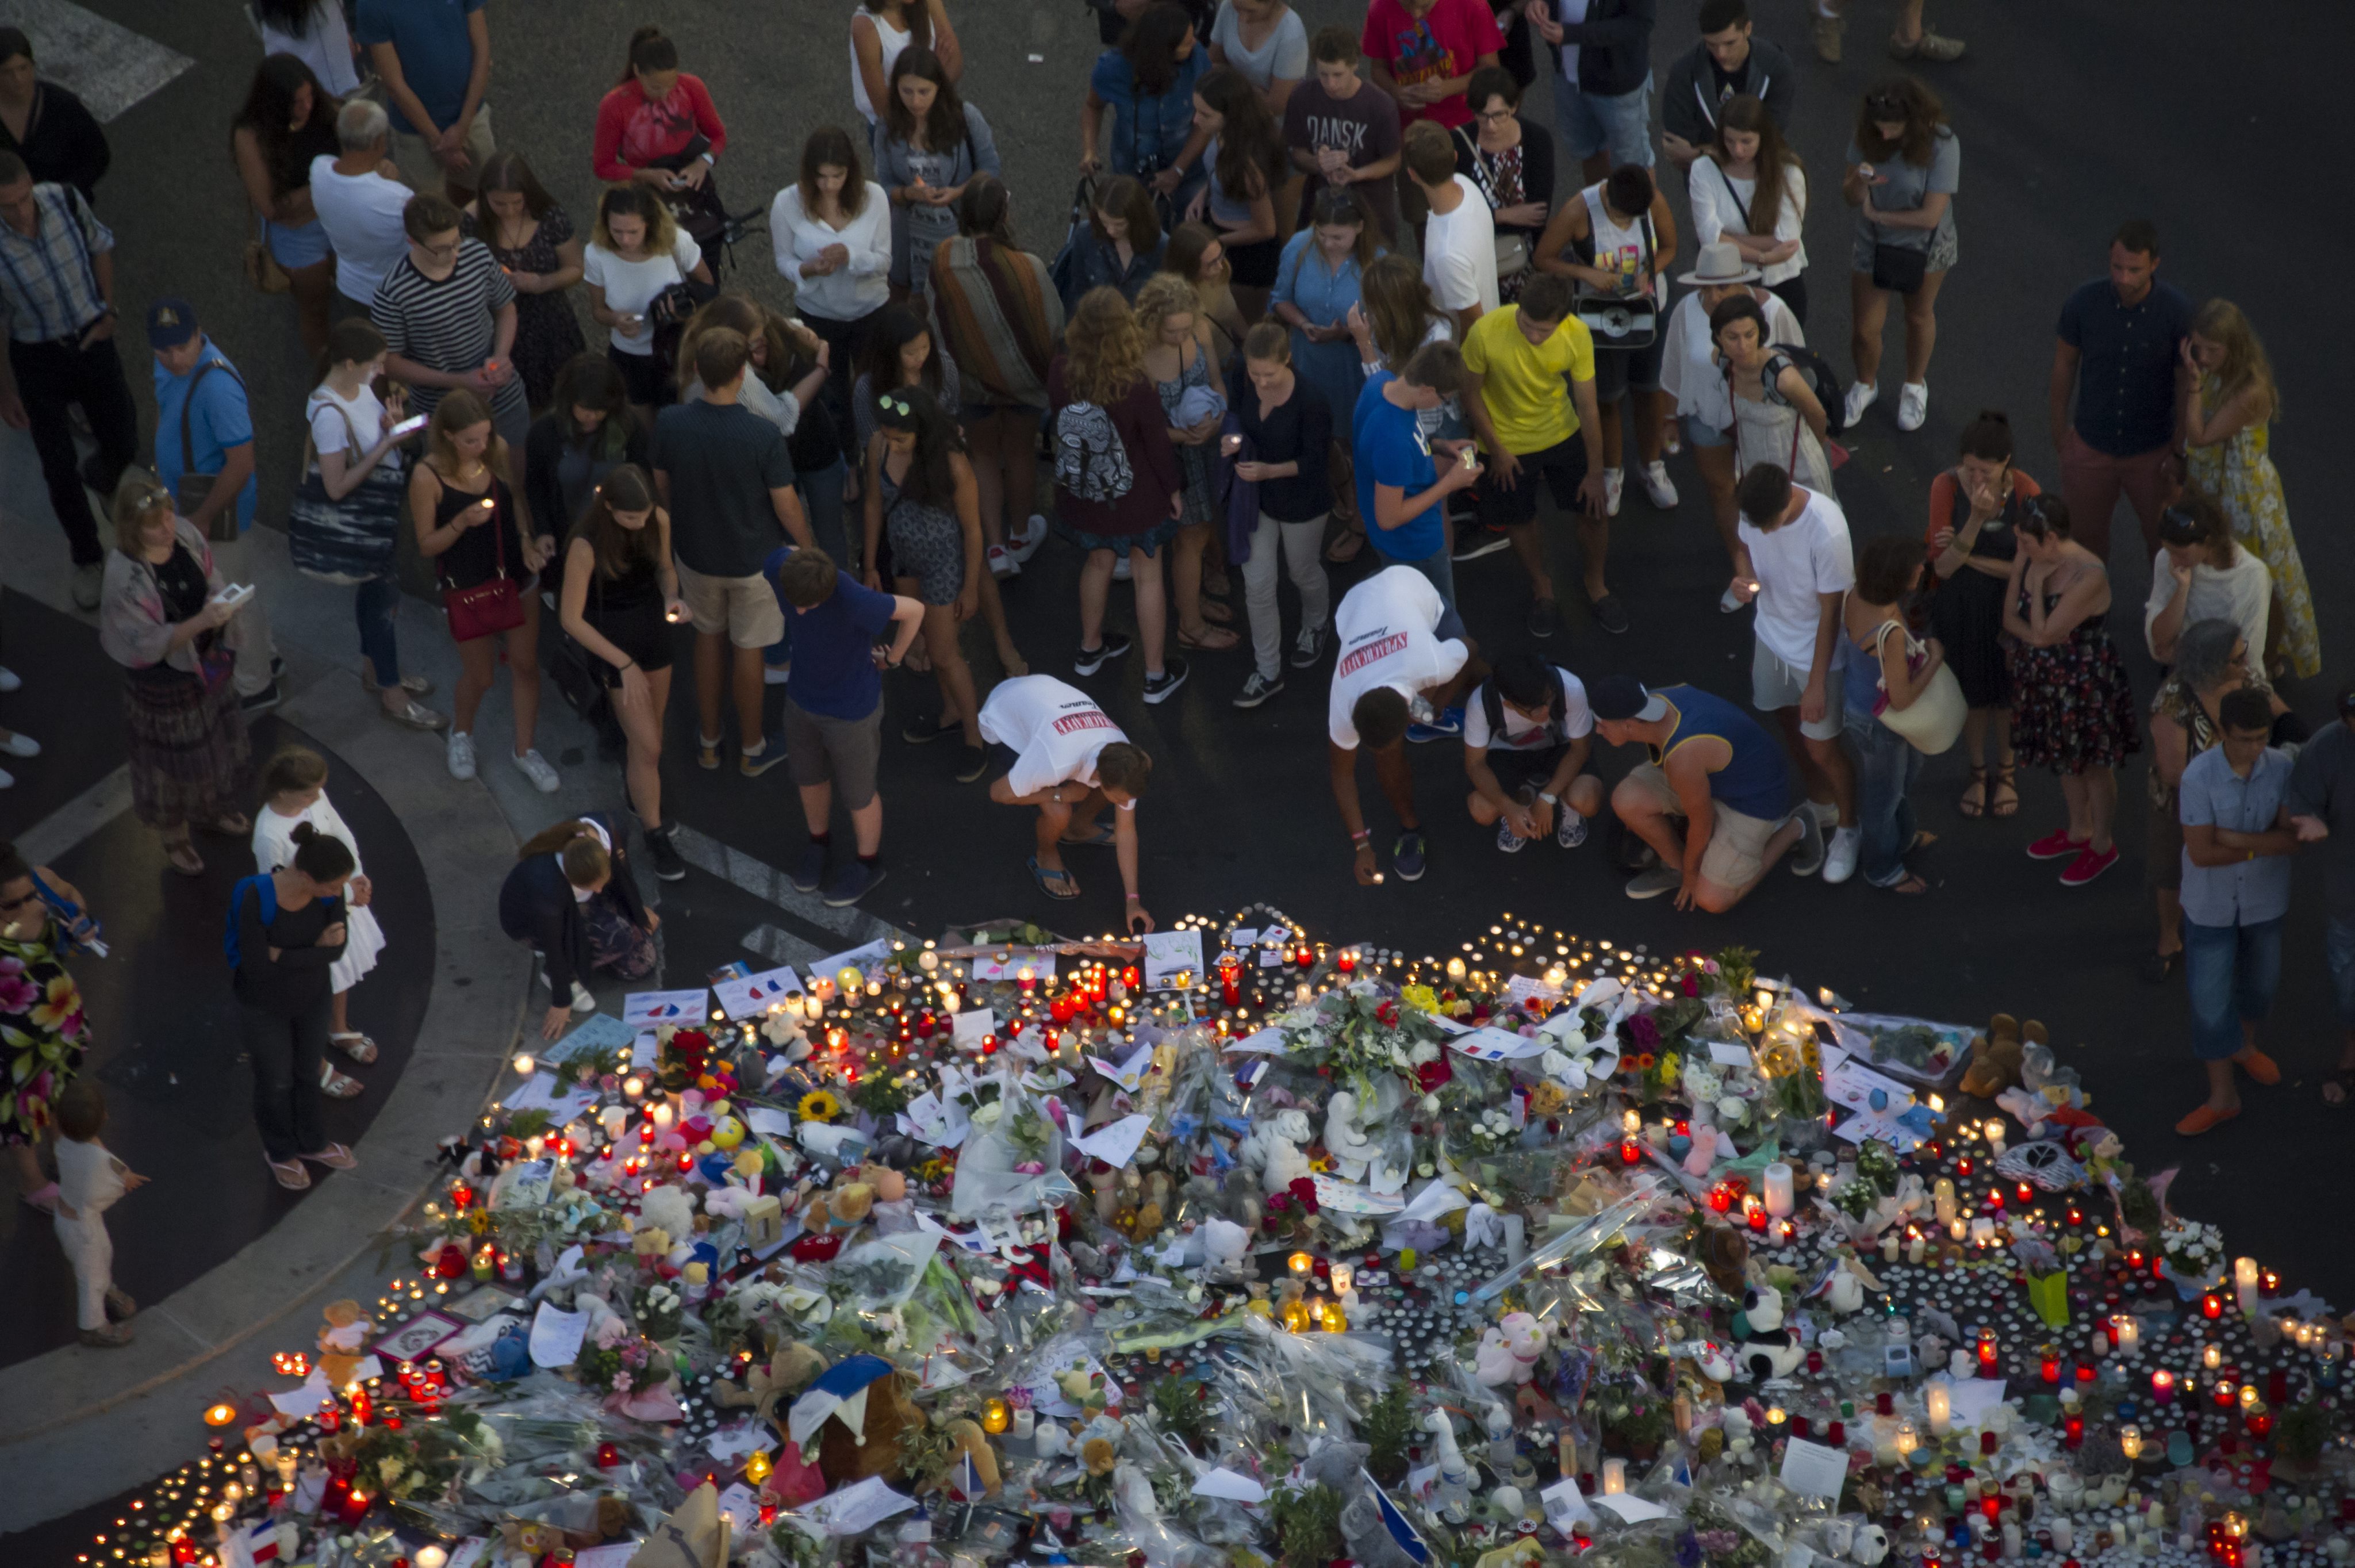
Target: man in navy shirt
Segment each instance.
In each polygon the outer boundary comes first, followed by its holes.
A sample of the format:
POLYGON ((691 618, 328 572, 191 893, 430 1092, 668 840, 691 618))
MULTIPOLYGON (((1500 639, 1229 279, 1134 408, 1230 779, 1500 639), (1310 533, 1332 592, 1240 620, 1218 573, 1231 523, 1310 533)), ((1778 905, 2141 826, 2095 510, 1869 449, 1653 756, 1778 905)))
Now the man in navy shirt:
POLYGON ((2134 506, 2144 534, 2143 560, 2157 556, 2161 507, 2180 469, 2181 346, 2189 333, 2193 307, 2183 292, 2155 279, 2160 256, 2157 229, 2145 220, 2131 220, 2120 226, 2110 247, 2108 278, 2085 283, 2071 293, 2061 315, 2049 391, 2051 435, 2062 460, 2062 489, 2078 542, 2106 561, 2112 514, 2122 489, 2134 506))
POLYGON ((420 149, 442 170, 446 193, 453 204, 464 207, 474 197, 478 171, 496 150, 488 105, 484 101, 491 70, 491 48, 484 0, 358 0, 351 36, 368 51, 369 61, 386 86, 391 126, 405 148, 420 149))
POLYGON ((792 660, 782 719, 783 738, 791 773, 804 805, 810 840, 791 880, 802 892, 819 891, 831 908, 852 904, 879 882, 882 806, 876 788, 882 705, 879 668, 897 668, 922 624, 923 607, 918 600, 870 591, 840 571, 822 549, 783 547, 763 563, 785 620, 792 660), (855 830, 856 858, 826 878, 833 797, 837 785, 855 830), (896 624, 897 632, 889 651, 878 651, 875 639, 896 624))

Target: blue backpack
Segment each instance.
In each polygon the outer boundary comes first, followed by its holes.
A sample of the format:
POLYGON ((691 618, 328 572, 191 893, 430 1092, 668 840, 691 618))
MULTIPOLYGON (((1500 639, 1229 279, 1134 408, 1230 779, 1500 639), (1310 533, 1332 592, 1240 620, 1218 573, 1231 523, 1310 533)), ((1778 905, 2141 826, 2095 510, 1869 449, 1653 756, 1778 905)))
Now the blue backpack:
POLYGON ((227 961, 233 970, 240 966, 240 914, 248 889, 254 889, 258 892, 261 918, 264 926, 273 922, 278 912, 273 877, 267 872, 241 878, 234 886, 225 928, 223 944, 227 961))

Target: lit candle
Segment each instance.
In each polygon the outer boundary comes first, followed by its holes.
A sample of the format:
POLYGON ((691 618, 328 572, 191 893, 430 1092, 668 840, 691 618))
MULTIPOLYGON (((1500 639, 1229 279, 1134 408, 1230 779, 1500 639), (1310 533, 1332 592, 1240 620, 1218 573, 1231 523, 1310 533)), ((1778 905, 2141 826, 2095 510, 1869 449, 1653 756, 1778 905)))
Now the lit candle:
POLYGON ((1956 1216, 1950 1222, 1949 1229, 1953 1240, 1958 1243, 1966 1241, 1968 1235, 1968 1222, 1960 1216, 1956 1216))
POLYGON ((2221 1363, 2221 1346, 2211 1341, 2203 1347, 2201 1354, 2201 1362, 2204 1369, 2210 1371, 2219 1370, 2221 1363))
POLYGON ((2233 1267, 2236 1304, 2243 1314, 2253 1314, 2257 1307, 2259 1290, 2259 1267, 2254 1257, 2243 1256, 2235 1259, 2233 1267))
POLYGON ((1625 1489, 1625 1459, 1617 1457, 1604 1459, 1602 1480, 1602 1489, 1604 1496, 1622 1495, 1625 1489))
POLYGON ((1910 1229, 1906 1248, 1906 1261, 1913 1265, 1923 1263, 1926 1248, 1926 1239, 1918 1228, 1910 1229))
POLYGON ((1950 1388, 1944 1381, 1937 1381, 1926 1384, 1924 1393, 1926 1417, 1933 1435, 1944 1436, 1950 1431, 1952 1422, 1950 1388))
POLYGON ((437 1544, 428 1544, 418 1549, 411 1559, 415 1568, 443 1568, 447 1561, 447 1552, 437 1544))
POLYGON ((2150 1380, 2151 1393, 2154 1403, 2162 1406, 2173 1403, 2175 1390, 2175 1379, 2171 1372, 2163 1368, 2153 1371, 2150 1380))
POLYGON ((1314 1257, 1304 1250, 1291 1254, 1287 1261, 1290 1271, 1296 1277, 1304 1278, 1311 1273, 1314 1265, 1314 1257))
POLYGON ((2133 1353, 2138 1350, 2139 1334, 2138 1319, 2130 1315, 2122 1315, 2116 1319, 2117 1349, 2123 1353, 2133 1353))
POLYGON ((1775 1161, 1766 1167, 1764 1172, 1764 1199, 1768 1214, 1777 1218, 1790 1215, 1795 1206, 1792 1168, 1786 1162, 1775 1161))
POLYGON ((2139 1459, 2142 1451, 2143 1436, 2138 1424, 2127 1424, 2120 1428, 2119 1440, 2122 1455, 2130 1461, 2139 1459))

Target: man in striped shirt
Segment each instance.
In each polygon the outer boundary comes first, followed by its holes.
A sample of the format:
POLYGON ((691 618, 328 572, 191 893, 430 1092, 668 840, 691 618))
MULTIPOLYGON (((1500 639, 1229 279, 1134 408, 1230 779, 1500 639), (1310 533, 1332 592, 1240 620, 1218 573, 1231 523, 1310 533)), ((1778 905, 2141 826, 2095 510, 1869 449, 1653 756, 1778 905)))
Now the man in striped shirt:
POLYGON ((76 570, 72 591, 77 605, 92 610, 99 603, 104 549, 84 485, 108 496, 137 451, 137 418, 113 336, 112 237, 77 192, 61 185, 34 182, 25 163, 15 153, 0 152, 0 300, 9 315, 8 375, 0 379, 0 421, 31 432, 55 514, 69 539, 76 570), (99 448, 87 465, 80 463, 67 410, 78 401, 88 418, 99 448))
POLYGON ((389 346, 388 371, 411 388, 411 411, 431 415, 445 389, 465 386, 489 402, 497 432, 514 452, 524 450, 530 415, 524 388, 509 357, 517 329, 516 291, 485 246, 461 234, 459 211, 439 194, 424 193, 410 199, 402 219, 410 244, 407 255, 389 271, 376 292, 369 314, 389 346))

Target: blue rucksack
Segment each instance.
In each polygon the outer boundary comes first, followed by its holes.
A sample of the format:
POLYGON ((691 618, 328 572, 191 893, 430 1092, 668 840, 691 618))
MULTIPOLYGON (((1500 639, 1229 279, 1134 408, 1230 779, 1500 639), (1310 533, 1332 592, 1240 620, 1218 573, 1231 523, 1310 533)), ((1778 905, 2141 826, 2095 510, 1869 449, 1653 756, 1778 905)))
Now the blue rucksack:
POLYGON ((224 953, 232 970, 240 966, 240 914, 248 889, 255 889, 258 892, 261 922, 265 926, 273 922, 278 912, 273 877, 269 872, 241 878, 234 886, 224 933, 224 953))

